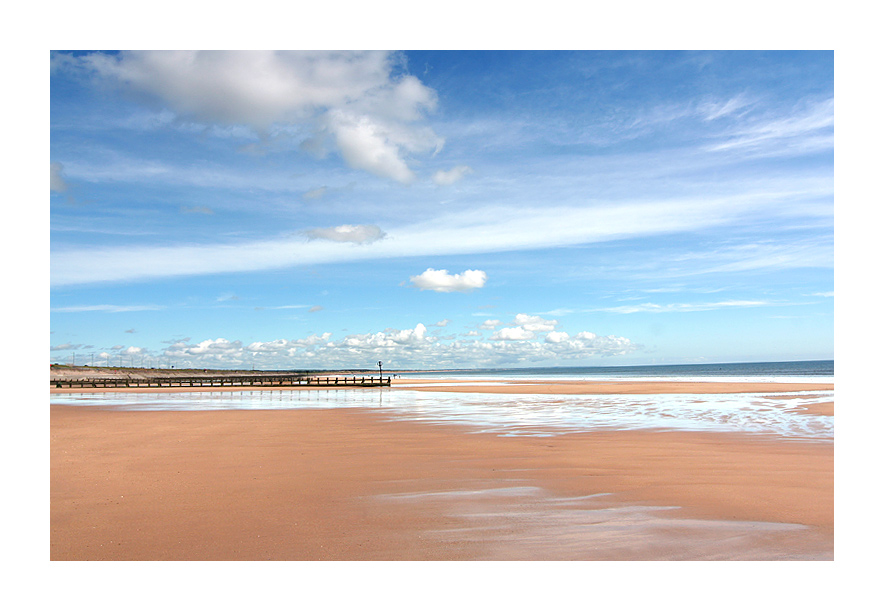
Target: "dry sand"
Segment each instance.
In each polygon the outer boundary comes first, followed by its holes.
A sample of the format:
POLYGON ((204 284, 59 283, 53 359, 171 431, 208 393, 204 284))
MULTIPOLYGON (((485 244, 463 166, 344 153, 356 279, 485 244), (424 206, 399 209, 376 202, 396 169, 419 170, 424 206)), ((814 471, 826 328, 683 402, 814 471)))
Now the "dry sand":
POLYGON ((651 431, 574 433, 552 437, 501 437, 460 426, 397 421, 367 409, 176 412, 130 412, 54 405, 51 409, 51 560, 404 560, 833 559, 834 449, 832 443, 784 441, 747 435, 651 431))

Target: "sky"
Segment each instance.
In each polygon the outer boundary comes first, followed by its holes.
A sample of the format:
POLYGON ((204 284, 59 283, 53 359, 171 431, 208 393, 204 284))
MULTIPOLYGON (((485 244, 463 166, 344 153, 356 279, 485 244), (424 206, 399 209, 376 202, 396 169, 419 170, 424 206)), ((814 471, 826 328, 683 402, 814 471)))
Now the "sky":
POLYGON ((832 359, 834 355, 834 56, 831 51, 639 52, 607 51, 154 52, 51 52, 50 62, 50 362, 104 365, 278 369, 375 368, 444 368, 623 365, 832 359))

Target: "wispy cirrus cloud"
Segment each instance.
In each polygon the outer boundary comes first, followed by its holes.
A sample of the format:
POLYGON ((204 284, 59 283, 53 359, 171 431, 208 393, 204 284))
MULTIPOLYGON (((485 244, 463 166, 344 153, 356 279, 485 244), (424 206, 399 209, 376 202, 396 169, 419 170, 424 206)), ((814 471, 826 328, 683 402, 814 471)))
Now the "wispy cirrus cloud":
POLYGON ((788 114, 761 119, 736 127, 723 141, 708 147, 709 151, 726 151, 739 149, 757 151, 764 147, 767 154, 779 154, 805 150, 812 150, 832 147, 834 142, 834 99, 827 99, 793 111, 788 114))
POLYGON ((75 350, 80 348, 84 345, 80 344, 63 343, 54 346, 50 346, 50 351, 56 351, 75 350))
POLYGON ((114 305, 102 304, 100 305, 66 306, 62 307, 50 308, 54 312, 107 312, 112 313, 157 310, 165 309, 165 306, 155 305, 114 305))
POLYGON ((634 305, 627 305, 602 308, 595 308, 588 311, 600 311, 624 314, 643 313, 689 312, 715 310, 725 308, 738 308, 768 306, 777 304, 761 300, 723 300, 725 301, 698 303, 674 303, 666 304, 646 303, 634 305))
MULTIPOLYGON (((702 230, 751 221, 760 216, 768 219, 772 205, 777 205, 777 215, 784 219, 818 214, 827 219, 831 208, 822 205, 818 211, 805 203, 806 191, 795 193, 749 192, 727 197, 709 197, 619 203, 601 203, 585 206, 535 207, 489 206, 450 214, 386 230, 387 239, 373 241, 381 231, 371 226, 359 226, 355 229, 325 229, 325 239, 303 240, 284 238, 206 245, 87 248, 59 248, 51 252, 51 283, 55 286, 95 282, 128 281, 152 278, 276 269, 313 264, 426 255, 446 255, 531 250, 702 230), (346 244, 358 239, 372 239, 371 248, 355 249, 346 244)), ((765 265, 807 265, 807 260, 793 254, 763 259, 765 265)))

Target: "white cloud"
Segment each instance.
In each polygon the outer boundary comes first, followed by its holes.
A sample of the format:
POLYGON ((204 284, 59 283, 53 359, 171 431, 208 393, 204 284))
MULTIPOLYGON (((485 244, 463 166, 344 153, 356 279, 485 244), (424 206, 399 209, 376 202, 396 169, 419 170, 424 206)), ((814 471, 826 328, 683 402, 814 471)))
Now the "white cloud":
POLYGON ((414 178, 404 154, 439 149, 443 142, 431 129, 413 126, 436 107, 436 93, 413 76, 393 76, 399 65, 399 55, 380 51, 357 52, 251 51, 128 51, 115 55, 93 53, 77 58, 55 55, 55 67, 61 69, 80 69, 129 89, 156 97, 181 117, 226 126, 246 125, 262 133, 270 133, 272 126, 297 124, 315 132, 304 143, 310 147, 323 146, 326 141, 332 141, 344 159, 353 167, 404 183, 411 182, 414 178))
POLYGON ((704 121, 710 121, 735 114, 739 111, 743 110, 755 103, 755 101, 748 99, 743 93, 723 101, 709 101, 699 104, 698 109, 702 116, 704 121))
MULTIPOLYGON (((807 203, 807 198, 831 197, 831 184, 814 190, 800 190, 796 192, 746 192, 727 197, 617 203, 597 203, 583 206, 535 207, 490 206, 450 214, 387 230, 389 238, 378 242, 370 249, 353 249, 326 240, 298 241, 287 238, 209 245, 156 246, 152 247, 58 248, 51 251, 51 282, 54 286, 118 280, 131 280, 225 272, 229 273, 348 261, 426 255, 450 255, 537 249, 670 234, 678 232, 698 232, 735 223, 750 223, 759 218, 770 219, 772 209, 780 219, 816 217, 827 220, 831 218, 831 206, 814 206, 807 203)), ((784 252, 770 252, 750 265, 784 269, 831 264, 831 246, 821 249, 799 244, 800 248, 783 244, 784 252)), ((717 271, 735 271, 746 266, 747 252, 732 250, 721 254, 729 262, 717 267, 717 271), (735 260, 737 267, 728 266, 735 260)))
POLYGON ((490 340, 502 340, 506 341, 521 340, 529 340, 535 338, 535 334, 521 327, 505 327, 500 329, 491 336, 490 340))
POLYGON ((547 334, 545 338, 545 342, 552 343, 560 343, 565 341, 569 339, 569 334, 565 332, 560 332, 552 331, 547 334))
POLYGON ((401 183, 412 183, 416 177, 402 156, 402 148, 412 152, 421 152, 441 147, 441 140, 427 133, 419 138, 415 132, 403 130, 399 126, 382 123, 369 116, 340 111, 328 114, 327 128, 334 138, 342 157, 351 167, 364 170, 381 177, 391 178, 401 183))
POLYGON ((558 325, 558 321, 554 320, 548 320, 544 319, 539 316, 533 316, 525 314, 517 314, 513 322, 513 323, 531 332, 546 332, 551 331, 558 325))
POLYGON ((659 313, 672 312, 683 312, 704 311, 735 307, 755 307, 773 305, 777 305, 766 301, 750 300, 726 300, 726 301, 699 303, 675 303, 662 305, 653 303, 647 303, 636 305, 618 306, 606 308, 598 308, 593 311, 603 311, 616 313, 629 314, 643 312, 659 313))
POLYGON ((805 107, 793 109, 786 115, 758 121, 734 131, 724 142, 711 146, 710 150, 716 151, 736 149, 744 149, 771 154, 778 154, 830 148, 833 144, 834 112, 834 99, 828 99, 805 107))
POLYGON ((272 369, 349 368, 370 368, 382 359, 387 367, 419 368, 426 367, 480 367, 503 366, 522 363, 556 362, 626 354, 638 348, 629 339, 615 336, 603 337, 584 331, 570 338, 566 333, 550 332, 545 341, 536 340, 533 334, 520 328, 505 333, 506 338, 483 340, 474 333, 465 339, 456 339, 456 335, 442 338, 427 334, 427 325, 419 323, 410 329, 387 329, 381 332, 349 335, 334 341, 330 332, 298 339, 283 339, 253 342, 245 346, 239 341, 230 341, 222 338, 205 340, 197 343, 181 340, 169 345, 160 355, 142 354, 169 360, 178 367, 254 367, 272 369))
POLYGON ((162 356, 178 359, 188 359, 188 362, 200 366, 207 363, 211 363, 215 366, 235 366, 243 362, 242 342, 238 340, 232 342, 222 338, 205 340, 194 345, 188 345, 183 342, 170 345, 164 352, 162 356))
POLYGON ((493 330, 502 323, 501 321, 496 319, 489 319, 483 322, 479 327, 480 329, 489 330, 493 330))
POLYGON ((164 308, 164 306, 152 305, 139 305, 123 306, 103 304, 101 305, 71 306, 52 308, 51 311, 56 312, 104 312, 109 312, 113 313, 139 311, 159 310, 164 308))
POLYGON ((433 180, 437 185, 444 186, 450 185, 461 180, 466 175, 474 171, 469 166, 461 165, 462 166, 457 166, 448 171, 438 170, 433 176, 433 180))
POLYGON ((342 225, 337 227, 325 228, 318 228, 305 232, 310 239, 319 239, 328 240, 336 242, 349 242, 361 244, 368 244, 384 238, 387 235, 376 225, 342 225))
POLYGON ((487 274, 480 270, 467 270, 460 274, 451 274, 446 270, 437 270, 429 268, 420 275, 410 277, 410 281, 421 290, 432 290, 438 292, 468 292, 484 286, 487 280, 487 274))
POLYGON ((400 347, 411 348, 432 343, 434 339, 426 336, 427 327, 419 322, 414 329, 407 329, 403 330, 389 329, 385 331, 372 334, 358 334, 350 335, 342 340, 341 345, 347 347, 352 353, 371 353, 380 348, 395 348, 400 347))
POLYGON ((555 320, 548 320, 535 316, 521 313, 517 314, 512 324, 517 325, 513 327, 505 327, 500 329, 491 336, 490 340, 503 340, 507 341, 535 339, 537 333, 552 332, 559 323, 555 320))

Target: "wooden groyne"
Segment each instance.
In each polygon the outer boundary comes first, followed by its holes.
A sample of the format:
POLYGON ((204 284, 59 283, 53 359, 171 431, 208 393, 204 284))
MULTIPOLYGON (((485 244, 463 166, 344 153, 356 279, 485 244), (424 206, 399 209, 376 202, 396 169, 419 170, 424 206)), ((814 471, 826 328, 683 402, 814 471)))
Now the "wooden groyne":
POLYGON ((144 388, 155 387, 159 388, 180 387, 289 387, 312 388, 355 387, 382 387, 391 385, 391 378, 387 376, 320 376, 286 375, 263 376, 245 375, 223 375, 221 376, 113 378, 76 378, 50 380, 50 385, 56 388, 106 388, 113 387, 144 388))

